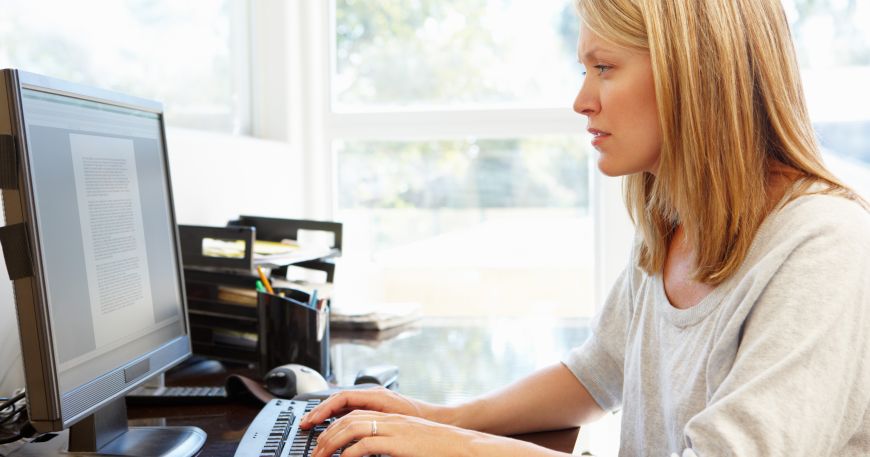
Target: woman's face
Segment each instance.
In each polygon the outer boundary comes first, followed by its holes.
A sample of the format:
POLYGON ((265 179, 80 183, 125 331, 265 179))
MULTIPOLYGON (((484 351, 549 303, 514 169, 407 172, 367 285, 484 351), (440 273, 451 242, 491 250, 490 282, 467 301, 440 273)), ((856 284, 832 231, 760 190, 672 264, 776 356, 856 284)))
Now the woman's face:
POLYGON ((648 53, 619 47, 605 41, 581 25, 578 47, 579 59, 586 69, 586 76, 574 103, 574 111, 588 117, 587 129, 593 136, 592 144, 599 151, 598 168, 607 176, 620 176, 643 172, 656 173, 662 142, 662 135, 658 115, 650 57, 648 53))

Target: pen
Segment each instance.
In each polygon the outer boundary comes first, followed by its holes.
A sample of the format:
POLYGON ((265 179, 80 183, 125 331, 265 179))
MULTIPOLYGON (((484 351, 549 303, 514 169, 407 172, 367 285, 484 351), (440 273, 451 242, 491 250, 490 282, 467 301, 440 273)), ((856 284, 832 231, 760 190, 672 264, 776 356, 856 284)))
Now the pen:
POLYGON ((258 265, 256 268, 262 282, 267 292, 274 295, 274 291, 270 283, 261 266, 258 265))
POLYGON ((256 291, 259 292, 265 293, 267 292, 264 285, 262 281, 258 279, 256 282, 256 291))

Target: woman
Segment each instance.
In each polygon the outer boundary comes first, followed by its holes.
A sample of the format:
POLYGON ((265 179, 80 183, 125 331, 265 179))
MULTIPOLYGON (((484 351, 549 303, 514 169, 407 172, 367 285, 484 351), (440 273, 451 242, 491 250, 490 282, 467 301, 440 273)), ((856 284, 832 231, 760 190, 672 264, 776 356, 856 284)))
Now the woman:
POLYGON ((850 456, 870 455, 870 218, 867 205, 830 174, 822 165, 805 106, 791 40, 780 0, 576 0, 582 23, 577 53, 588 72, 573 107, 587 118, 603 174, 626 177, 626 202, 639 231, 632 257, 596 319, 590 339, 557 364, 488 396, 454 407, 430 405, 385 390, 345 392, 331 397, 302 419, 303 429, 348 411, 321 435, 314 457, 323 457, 357 439, 342 455, 440 456, 445 455, 557 455, 554 451, 499 436, 574 426, 591 421, 608 411, 622 409, 621 455, 850 456))

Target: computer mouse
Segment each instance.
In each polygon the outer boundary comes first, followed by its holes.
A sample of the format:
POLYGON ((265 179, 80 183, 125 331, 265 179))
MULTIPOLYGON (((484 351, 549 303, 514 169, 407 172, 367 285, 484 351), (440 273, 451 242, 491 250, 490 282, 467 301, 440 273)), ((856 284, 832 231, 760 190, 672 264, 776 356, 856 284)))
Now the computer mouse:
POLYGON ((328 389, 329 385, 320 373, 308 367, 297 364, 288 364, 274 368, 267 373, 264 378, 264 382, 267 390, 275 396, 283 398, 291 398, 297 395, 309 393, 328 389))

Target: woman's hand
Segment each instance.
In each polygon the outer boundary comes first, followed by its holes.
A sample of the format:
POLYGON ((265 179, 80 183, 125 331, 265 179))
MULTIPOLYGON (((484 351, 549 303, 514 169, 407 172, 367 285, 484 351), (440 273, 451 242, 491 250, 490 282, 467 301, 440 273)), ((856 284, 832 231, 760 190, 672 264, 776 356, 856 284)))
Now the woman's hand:
POLYGON ((359 410, 365 410, 377 412, 398 414, 406 416, 411 416, 440 421, 436 416, 438 412, 445 412, 446 408, 407 398, 393 391, 380 387, 370 389, 343 391, 330 396, 302 418, 300 427, 306 430, 332 417, 342 416, 352 411, 359 410))
POLYGON ((335 421, 318 437, 317 444, 311 457, 330 457, 339 449, 346 447, 341 457, 360 457, 369 455, 384 454, 394 457, 431 457, 465 455, 478 455, 471 450, 473 444, 487 438, 498 439, 484 434, 422 419, 424 418, 370 411, 356 410, 335 421))

